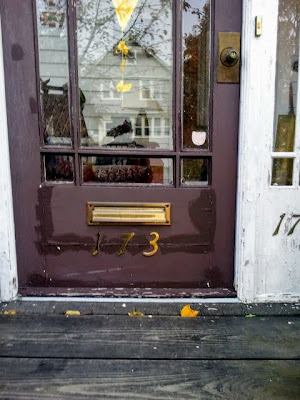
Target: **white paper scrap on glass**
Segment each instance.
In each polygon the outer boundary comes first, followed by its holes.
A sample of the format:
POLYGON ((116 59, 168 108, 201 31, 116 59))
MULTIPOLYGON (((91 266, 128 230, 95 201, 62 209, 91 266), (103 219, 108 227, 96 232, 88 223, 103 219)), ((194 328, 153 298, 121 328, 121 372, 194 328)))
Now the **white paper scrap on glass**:
POLYGON ((192 134, 192 140, 193 144, 197 146, 201 146, 205 143, 207 135, 206 132, 202 131, 193 131, 192 134))

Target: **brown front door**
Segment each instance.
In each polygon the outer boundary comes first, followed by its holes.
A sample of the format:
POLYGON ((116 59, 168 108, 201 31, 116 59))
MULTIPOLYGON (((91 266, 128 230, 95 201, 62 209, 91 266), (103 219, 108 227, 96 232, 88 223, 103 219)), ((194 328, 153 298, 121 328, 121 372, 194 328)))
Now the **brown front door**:
MULTIPOLYGON (((7 102, 20 294, 27 295, 163 296, 234 296, 233 281, 239 90, 238 83, 220 83, 217 76, 219 60, 218 32, 241 32, 241 0, 2 0, 0 6, 3 35, 7 102)), ((224 60, 233 66, 238 53, 233 52, 224 60)))

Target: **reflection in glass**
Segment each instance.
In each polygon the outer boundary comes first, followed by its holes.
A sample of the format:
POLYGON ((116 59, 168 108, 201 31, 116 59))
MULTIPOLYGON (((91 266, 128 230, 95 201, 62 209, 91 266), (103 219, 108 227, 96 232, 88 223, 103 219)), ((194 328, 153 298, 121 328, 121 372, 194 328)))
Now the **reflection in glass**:
POLYGON ((67 20, 67 9, 66 0, 36 0, 39 54, 40 85, 41 93, 41 102, 43 126, 43 135, 45 144, 52 145, 66 145, 70 146, 72 143, 70 127, 69 102, 69 89, 68 47, 67 20))
POLYGON ((44 156, 45 172, 45 181, 52 181, 57 182, 61 181, 74 182, 74 167, 73 156, 67 155, 56 155, 48 154, 44 156))
POLYGON ((275 130, 274 151, 279 152, 290 152, 294 151, 295 141, 295 123, 297 108, 297 99, 299 68, 298 70, 299 60, 299 47, 300 25, 300 4, 299 0, 280 0, 279 5, 278 30, 277 68, 276 108, 275 111, 275 130))
POLYGON ((130 184, 136 183, 143 184, 173 184, 173 160, 164 158, 146 158, 134 157, 91 156, 82 158, 83 182, 115 183, 130 184))
POLYGON ((293 183, 293 171, 294 159, 290 158, 274 158, 273 160, 272 177, 272 185, 277 186, 291 186, 293 183))
POLYGON ((187 158, 181 160, 181 180, 182 184, 189 185, 200 185, 198 186, 208 185, 209 177, 209 159, 205 158, 187 158))
POLYGON ((184 2, 183 25, 183 148, 208 148, 209 102, 210 57, 210 0, 192 0, 184 2))
POLYGON ((172 108, 172 4, 173 0, 134 0, 125 3, 130 7, 123 9, 125 2, 117 0, 77 0, 77 29, 79 85, 86 101, 82 111, 86 128, 81 141, 82 146, 96 146, 116 148, 157 148, 172 149, 173 145, 171 124, 172 108))

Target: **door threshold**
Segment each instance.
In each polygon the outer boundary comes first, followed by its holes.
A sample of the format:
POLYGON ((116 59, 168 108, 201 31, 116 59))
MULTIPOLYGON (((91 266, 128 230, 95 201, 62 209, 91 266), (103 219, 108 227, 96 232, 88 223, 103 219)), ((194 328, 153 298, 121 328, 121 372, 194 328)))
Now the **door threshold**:
POLYGON ((231 304, 242 303, 238 298, 197 298, 199 299, 191 298, 136 298, 128 297, 120 298, 104 297, 100 298, 90 297, 30 297, 20 296, 17 300, 29 302, 69 302, 76 303, 74 302, 99 303, 188 303, 192 304, 213 303, 218 303, 231 304))
POLYGON ((182 301, 189 301, 189 299, 197 299, 230 298, 236 298, 236 293, 233 289, 225 288, 159 288, 147 287, 143 288, 139 287, 119 287, 111 288, 107 287, 99 288, 79 287, 79 288, 53 287, 21 287, 19 289, 19 296, 30 297, 53 297, 80 298, 108 298, 112 300, 117 299, 131 298, 134 299, 168 299, 182 299, 182 301))

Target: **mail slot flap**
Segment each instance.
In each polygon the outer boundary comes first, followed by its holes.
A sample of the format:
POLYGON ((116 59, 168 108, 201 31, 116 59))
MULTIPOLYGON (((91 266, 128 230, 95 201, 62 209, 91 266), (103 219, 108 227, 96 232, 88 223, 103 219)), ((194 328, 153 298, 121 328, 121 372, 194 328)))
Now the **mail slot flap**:
POLYGON ((87 202, 87 221, 88 225, 171 225, 171 203, 103 203, 87 202))

